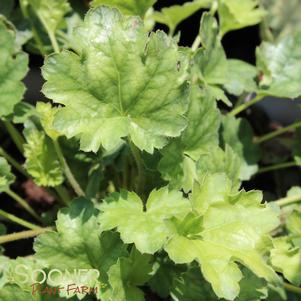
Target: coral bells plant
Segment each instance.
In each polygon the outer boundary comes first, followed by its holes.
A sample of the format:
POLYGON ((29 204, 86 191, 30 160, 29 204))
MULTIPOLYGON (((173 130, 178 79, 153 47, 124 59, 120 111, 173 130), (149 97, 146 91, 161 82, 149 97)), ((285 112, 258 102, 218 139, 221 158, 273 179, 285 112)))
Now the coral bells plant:
MULTIPOLYGON (((79 2, 63 0, 7 0, 0 4, 0 116, 1 120, 0 165, 1 220, 0 301, 63 300, 142 301, 146 300, 203 301, 226 300, 232 301, 299 300, 301 292, 301 190, 298 186, 300 158, 300 120, 285 127, 267 128, 257 113, 261 108, 255 105, 268 96, 296 100, 301 94, 301 25, 298 19, 284 19, 288 9, 301 12, 298 1, 218 0, 196 0, 158 9, 154 0, 99 0, 79 2), (230 32, 253 25, 260 29, 262 42, 256 49, 256 66, 235 58, 228 58, 222 45, 223 37, 230 32), (44 82, 41 90, 46 99, 36 102, 27 98, 23 81, 32 66, 28 63, 38 57, 42 62, 41 72, 44 82), (201 19, 199 31, 191 47, 181 46, 178 25, 198 11, 201 19), (296 179, 283 185, 281 176, 294 173, 296 179), (271 187, 261 184, 273 181, 271 187), (159 23, 165 30, 156 30, 159 23)), ((34 88, 28 83, 29 92, 34 88)))

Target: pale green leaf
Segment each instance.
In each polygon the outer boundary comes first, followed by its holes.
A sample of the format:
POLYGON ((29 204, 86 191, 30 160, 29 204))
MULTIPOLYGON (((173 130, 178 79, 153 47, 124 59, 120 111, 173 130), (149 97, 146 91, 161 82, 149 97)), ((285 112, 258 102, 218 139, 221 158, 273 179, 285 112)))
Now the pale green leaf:
POLYGON ((168 7, 166 7, 162 8, 160 12, 155 11, 153 14, 153 18, 158 22, 167 25, 172 33, 173 33, 178 25, 184 20, 188 18, 199 10, 205 8, 209 8, 211 3, 211 0, 195 0, 190 2, 186 2, 182 5, 175 5, 168 7))
POLYGON ((163 157, 159 164, 159 170, 165 180, 169 181, 171 187, 179 189, 183 188, 186 191, 191 190, 193 183, 196 178, 196 162, 202 154, 210 149, 217 147, 218 143, 218 132, 220 124, 220 114, 216 106, 215 99, 210 95, 206 89, 203 90, 196 86, 191 87, 190 102, 187 114, 188 125, 182 134, 181 137, 172 142, 162 150, 163 157))
POLYGON ((222 138, 225 144, 230 145, 234 152, 240 157, 241 163, 240 174, 239 179, 244 180, 249 180, 253 174, 257 173, 258 167, 257 162, 258 162, 260 155, 259 147, 253 143, 253 131, 250 125, 247 120, 243 119, 236 118, 231 116, 227 116, 223 118, 222 134, 222 138))
POLYGON ((41 186, 49 187, 53 187, 58 186, 63 183, 64 179, 63 171, 55 150, 52 140, 46 136, 44 132, 40 131, 33 126, 25 128, 24 132, 26 140, 26 144, 24 146, 24 154, 26 159, 25 166, 27 171, 34 179, 37 184, 41 186))
POLYGON ((261 0, 261 3, 268 13, 267 13, 262 24, 262 34, 265 39, 272 37, 276 40, 279 40, 285 37, 293 34, 297 32, 301 29, 301 21, 299 15, 301 8, 301 2, 298 0, 292 0, 288 1, 284 0, 261 0))
POLYGON ((257 68, 247 63, 240 60, 232 59, 227 60, 228 70, 228 75, 225 79, 224 84, 225 89, 231 94, 238 96, 242 95, 245 92, 252 92, 256 91, 257 87, 255 82, 255 78, 257 74, 257 68))
POLYGON ((162 148, 167 142, 167 137, 177 137, 186 126, 186 121, 183 115, 186 110, 187 97, 184 86, 184 71, 181 64, 183 58, 173 40, 161 32, 153 33, 149 38, 139 18, 122 16, 117 10, 101 7, 89 11, 85 19, 84 25, 76 30, 76 34, 79 39, 79 44, 82 48, 79 54, 66 51, 49 57, 43 68, 43 75, 46 80, 43 90, 46 96, 64 105, 55 116, 54 123, 55 128, 69 138, 76 136, 80 139, 82 151, 96 151, 102 146, 107 150, 112 150, 120 144, 122 137, 129 137, 137 147, 150 153, 156 148, 162 148))
POLYGON ((300 80, 301 76, 301 64, 300 60, 301 44, 301 33, 299 33, 289 36, 283 39, 276 44, 265 42, 258 48, 256 52, 258 68, 262 73, 260 84, 260 93, 277 97, 293 98, 292 99, 299 97, 301 94, 300 80))
POLYGON ((290 235, 276 238, 273 241, 274 248, 271 251, 271 255, 272 263, 279 272, 283 273, 284 277, 292 283, 298 286, 301 284, 301 215, 300 211, 293 211, 288 218, 286 227, 290 235))
POLYGON ((45 131, 47 135, 53 139, 57 139, 59 137, 59 133, 53 128, 53 125, 54 117, 58 110, 58 108, 52 107, 51 104, 47 103, 38 102, 36 105, 36 110, 42 126, 45 131))
POLYGON ((147 201, 145 211, 141 199, 133 192, 124 192, 119 195, 113 196, 100 205, 100 209, 102 212, 99 217, 99 220, 102 230, 110 230, 116 228, 125 244, 134 243, 137 249, 142 253, 152 254, 162 248, 169 234, 169 229, 164 221, 175 216, 184 216, 191 208, 188 200, 183 198, 182 193, 175 191, 170 191, 165 187, 158 190, 153 190, 149 196, 147 201))
POLYGON ((173 261, 178 264, 189 263, 195 260, 199 263, 205 279, 210 282, 214 291, 218 297, 232 300, 240 294, 239 281, 243 278, 238 262, 244 265, 256 275, 272 283, 279 283, 279 278, 270 266, 266 262, 264 254, 267 249, 267 238, 269 234, 279 223, 278 212, 267 205, 261 204, 262 196, 259 192, 248 192, 242 191, 235 195, 229 193, 230 185, 221 175, 217 174, 208 177, 199 189, 193 188, 193 206, 202 218, 201 226, 193 222, 193 217, 184 220, 176 227, 177 231, 165 247, 165 249, 173 261), (203 197, 198 195, 201 190, 205 192, 203 197), (223 189, 218 189, 216 184, 223 185, 223 189), (214 194, 213 187, 216 187, 217 195, 214 194), (197 226, 187 228, 187 224, 197 226), (189 231, 182 232, 183 227, 189 231))
POLYGON ((134 0, 93 0, 91 5, 94 7, 102 5, 105 5, 117 8, 123 13, 129 15, 139 16, 143 17, 149 8, 153 6, 157 1, 158 0, 138 0, 140 1, 134 0))
POLYGON ((210 148, 200 156, 199 160, 197 161, 196 170, 197 177, 196 178, 200 181, 210 173, 223 173, 231 180, 231 184, 233 187, 233 189, 237 189, 240 187, 242 178, 241 179, 241 174, 242 162, 240 157, 233 150, 229 145, 226 145, 224 150, 218 146, 210 148))
POLYGON ((283 273, 284 277, 294 284, 299 286, 301 283, 301 247, 295 247, 292 241, 289 237, 280 237, 274 239, 273 242, 274 247, 271 251, 271 259, 273 265, 279 272, 283 273))
POLYGON ((263 9, 259 7, 259 0, 218 0, 218 12, 220 20, 221 31, 221 35, 223 35, 230 31, 240 29, 245 27, 254 25, 261 22, 266 13, 263 9))
POLYGON ((11 171, 11 167, 8 163, 5 158, 0 157, 0 192, 2 192, 8 189, 9 189, 9 187, 15 180, 15 176, 13 175, 11 171))
POLYGON ((0 20, 0 117, 6 116, 12 113, 15 106, 21 100, 25 90, 25 86, 21 81, 25 76, 27 72, 28 56, 23 52, 15 53, 15 36, 14 32, 7 29, 4 23, 0 20))

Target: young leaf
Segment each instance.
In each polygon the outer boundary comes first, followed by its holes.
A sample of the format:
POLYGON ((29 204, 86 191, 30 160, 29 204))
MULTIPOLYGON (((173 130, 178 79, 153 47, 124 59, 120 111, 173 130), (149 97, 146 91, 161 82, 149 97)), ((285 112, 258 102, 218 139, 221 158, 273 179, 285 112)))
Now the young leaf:
POLYGON ((27 72, 28 57, 25 53, 21 52, 15 53, 15 36, 14 32, 7 29, 4 23, 0 19, 0 118, 8 115, 12 113, 15 106, 21 99, 23 95, 25 90, 25 86, 21 81, 25 76, 27 72))
POLYGON ((144 17, 145 14, 148 9, 154 5, 157 1, 158 0, 138 0, 140 1, 134 0, 93 0, 91 5, 94 7, 102 5, 105 5, 117 8, 123 13, 128 15, 139 16, 144 17))
POLYGON ((159 170, 165 180, 169 181, 171 188, 184 189, 185 192, 191 190, 194 181, 196 177, 196 161, 201 157, 199 156, 209 149, 217 147, 218 143, 218 133, 220 122, 220 114, 217 109, 215 99, 210 95, 206 89, 202 90, 197 86, 191 87, 190 102, 187 114, 188 125, 182 134, 181 137, 172 142, 162 150, 163 157, 159 164, 159 170))
POLYGON ((2 192, 8 189, 11 184, 15 181, 15 177, 11 172, 11 167, 4 158, 0 157, 0 192, 2 192))
POLYGON ((262 24, 262 30, 263 38, 266 39, 271 37, 276 40, 279 40, 287 36, 294 34, 300 30, 301 26, 301 22, 299 17, 299 13, 301 8, 301 4, 299 0, 290 0, 289 2, 285 0, 261 0, 262 4, 268 13, 267 13, 262 24))
POLYGON ((201 224, 195 223, 192 215, 182 221, 178 221, 175 227, 174 235, 169 241, 165 248, 171 259, 177 264, 189 263, 195 260, 199 263, 205 279, 210 282, 214 291, 218 297, 232 300, 239 295, 239 282, 242 276, 238 262, 246 266, 256 275, 263 278, 272 283, 279 283, 279 278, 270 266, 266 263, 263 255, 268 246, 267 236, 279 223, 278 212, 266 205, 261 205, 262 194, 258 192, 248 192, 242 191, 236 195, 230 194, 231 184, 226 179, 222 180, 222 174, 210 175, 200 188, 192 190, 192 206, 202 220, 201 224), (216 182, 220 186, 217 190, 216 182))
POLYGON ((240 176, 239 178, 242 180, 249 180, 251 176, 257 172, 258 168, 257 163, 259 159, 260 155, 258 146, 253 143, 253 134, 252 129, 247 120, 243 119, 238 119, 228 116, 223 118, 222 137, 225 144, 231 145, 234 152, 239 156, 241 161, 240 176))
POLYGON ((231 104, 227 97, 224 93, 220 86, 225 83, 226 79, 228 75, 228 66, 225 52, 221 44, 220 39, 218 36, 218 27, 216 19, 208 13, 204 13, 201 20, 200 31, 199 35, 201 40, 202 46, 196 53, 193 60, 194 64, 192 69, 194 73, 198 78, 207 88, 215 99, 221 100, 231 107, 231 104))
POLYGON ((202 8, 209 8, 211 3, 211 0, 195 0, 193 1, 184 3, 183 5, 174 5, 169 7, 165 7, 159 12, 157 12, 157 11, 153 13, 153 18, 158 22, 167 25, 169 28, 171 33, 173 33, 178 25, 184 20, 186 19, 202 8))
POLYGON ((125 244, 134 243, 137 249, 142 253, 152 254, 161 249, 169 234, 169 229, 164 221, 175 216, 182 217, 190 210, 190 205, 188 201, 184 199, 181 193, 176 191, 170 191, 165 187, 158 190, 153 190, 149 196, 146 206, 146 210, 144 210, 143 204, 140 198, 133 192, 124 192, 119 195, 112 196, 99 206, 102 213, 99 217, 100 224, 103 231, 110 230, 116 228, 125 244))
POLYGON ((59 133, 53 128, 53 125, 54 117, 58 110, 58 108, 53 107, 48 103, 38 102, 36 105, 36 111, 39 117, 41 124, 47 135, 51 138, 55 140, 59 137, 59 133))
POLYGON ((29 5, 34 11, 40 20, 47 32, 54 34, 62 21, 64 16, 70 11, 70 6, 67 0, 52 0, 51 2, 47 0, 21 0, 26 6, 29 5))
POLYGON ((81 53, 77 54, 67 51, 49 57, 43 68, 43 75, 46 80, 43 90, 45 95, 56 102, 66 105, 55 115, 54 124, 56 129, 70 138, 76 136, 80 138, 81 150, 97 152, 101 145, 108 150, 112 150, 122 142, 121 138, 129 136, 132 141, 137 147, 150 153, 156 148, 161 148, 167 143, 167 137, 178 137, 187 124, 183 115, 186 109, 186 90, 183 86, 185 71, 181 64, 182 57, 174 41, 162 32, 153 33, 150 37, 144 31, 140 19, 133 17, 126 17, 122 15, 115 9, 101 7, 89 11, 85 19, 83 27, 78 28, 76 32, 81 46, 81 53))
POLYGON ((209 174, 220 173, 224 173, 231 181, 234 190, 240 188, 242 178, 241 175, 241 170, 244 163, 242 161, 239 155, 236 154, 230 146, 226 144, 225 146, 225 150, 219 147, 210 148, 205 152, 201 156, 197 162, 196 168, 196 172, 198 181, 202 182, 204 178, 209 174))
POLYGON ((63 183, 64 177, 62 169, 53 144, 50 138, 46 136, 43 132, 34 127, 29 127, 31 128, 26 128, 24 132, 27 143, 24 146, 24 154, 26 159, 25 166, 27 171, 34 179, 37 184, 41 186, 48 187, 53 187, 58 186, 63 183))
POLYGON ((257 64, 258 68, 262 73, 260 84, 260 93, 277 97, 291 98, 293 99, 299 97, 301 94, 300 80, 301 76, 301 64, 300 60, 301 42, 301 33, 297 33, 297 34, 287 37, 275 44, 265 42, 256 50, 257 64))
POLYGON ((289 218, 287 222, 287 228, 289 232, 289 236, 274 238, 273 243, 274 247, 271 252, 271 257, 273 266, 280 272, 283 273, 284 277, 292 283, 298 286, 301 284, 301 213, 298 211, 293 211, 289 218))
POLYGON ((230 31, 253 25, 259 23, 266 14, 264 10, 259 7, 259 0, 246 0, 242 1, 238 0, 218 0, 218 12, 220 20, 221 28, 221 35, 223 35, 230 31))
MULTIPOLYGON (((56 224, 58 232, 50 232, 40 235, 36 240, 34 244, 34 248, 36 252, 36 257, 42 265, 48 268, 65 269, 97 269, 100 273, 100 278, 96 278, 96 273, 89 273, 84 281, 86 286, 94 287, 98 285, 100 280, 104 284, 107 280, 107 272, 111 266, 117 262, 117 258, 126 254, 125 247, 120 240, 117 234, 108 232, 101 234, 101 230, 97 221, 98 211, 90 201, 81 198, 74 201, 69 209, 63 209, 59 212, 56 224)), ((81 285, 80 279, 66 276, 63 280, 64 283, 59 283, 60 286, 66 284, 75 283, 81 285)), ((66 290, 61 296, 66 296, 66 290)), ((77 294, 82 298, 84 294, 77 294)))

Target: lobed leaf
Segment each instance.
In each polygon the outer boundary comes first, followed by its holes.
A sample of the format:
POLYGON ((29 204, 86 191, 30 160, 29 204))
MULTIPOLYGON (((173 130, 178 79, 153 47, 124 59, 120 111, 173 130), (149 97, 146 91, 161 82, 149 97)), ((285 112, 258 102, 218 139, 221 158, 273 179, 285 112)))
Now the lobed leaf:
POLYGON ((28 68, 28 56, 23 52, 15 52, 15 41, 16 37, 13 31, 7 29, 6 26, 2 20, 0 20, 0 118, 7 116, 12 113, 16 104, 20 102, 25 91, 25 86, 21 81, 25 76, 27 72, 28 68))
POLYGON ((266 13, 259 5, 259 0, 246 0, 242 1, 238 0, 218 0, 218 12, 220 20, 221 30, 221 35, 223 35, 230 31, 239 29, 259 23, 262 20, 266 13))
POLYGON ((184 199, 181 193, 176 191, 170 191, 165 187, 158 190, 153 190, 150 195, 146 203, 145 210, 141 199, 133 192, 125 192, 108 199, 99 207, 102 213, 99 217, 101 228, 104 232, 115 228, 120 233, 122 241, 127 244, 134 243, 136 248, 142 253, 153 254, 162 248, 169 234, 169 229, 164 221, 175 216, 182 216, 189 211, 190 205, 188 201, 184 199))
POLYGON ((211 3, 211 0, 195 0, 190 2, 186 2, 182 5, 174 5, 167 7, 162 8, 160 12, 154 11, 153 16, 154 20, 160 23, 164 24, 168 26, 171 32, 174 32, 177 26, 184 20, 188 18, 199 10, 203 8, 209 8, 211 3))
POLYGON ((48 187, 53 187, 61 185, 63 183, 64 179, 63 171, 55 150, 53 143, 50 138, 46 136, 44 132, 39 130, 33 126, 31 127, 27 127, 24 132, 26 140, 26 144, 24 146, 24 154, 26 158, 25 167, 27 171, 34 179, 37 184, 41 186, 48 187))
POLYGON ((260 84, 260 89, 258 93, 262 93, 264 95, 269 95, 277 97, 291 98, 293 99, 299 97, 301 94, 300 82, 301 74, 300 52, 301 46, 301 33, 296 33, 296 34, 289 36, 274 44, 273 43, 263 42, 256 52, 258 70, 259 68, 262 73, 260 84))
POLYGON ((15 177, 12 173, 11 171, 11 167, 6 160, 2 157, 0 157, 0 192, 2 192, 8 189, 11 184, 15 181, 15 177))
POLYGON ((174 41, 162 32, 153 33, 148 37, 139 18, 122 16, 117 10, 104 7, 99 7, 88 12, 83 26, 77 29, 76 33, 79 39, 79 45, 82 49, 78 54, 67 51, 49 57, 43 68, 43 75, 46 80, 43 90, 45 95, 56 102, 64 105, 55 116, 54 123, 55 129, 70 138, 75 136, 80 138, 81 150, 97 152, 101 145, 108 151, 112 150, 120 144, 123 137, 129 137, 137 147, 150 153, 156 148, 162 148, 167 142, 167 137, 174 137, 179 136, 186 126, 186 121, 183 115, 186 110, 186 89, 184 85, 184 68, 181 63, 183 58, 174 41))
POLYGON ((140 1, 134 0, 93 0, 91 5, 93 6, 91 7, 96 7, 101 5, 105 5, 117 8, 123 13, 129 15, 139 16, 143 17, 146 13, 148 9, 154 5, 157 1, 158 0, 138 0, 140 1))

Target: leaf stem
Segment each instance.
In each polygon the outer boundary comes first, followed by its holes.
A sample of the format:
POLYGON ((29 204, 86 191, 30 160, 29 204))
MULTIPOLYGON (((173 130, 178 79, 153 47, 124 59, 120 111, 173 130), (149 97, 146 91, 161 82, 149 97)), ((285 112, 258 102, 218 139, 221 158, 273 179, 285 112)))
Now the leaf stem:
POLYGON ((19 233, 14 233, 6 235, 0 236, 0 244, 3 244, 9 242, 15 241, 17 240, 30 238, 46 232, 49 231, 53 230, 53 228, 52 227, 48 227, 46 228, 39 228, 27 231, 17 232, 19 233))
POLYGON ((49 38, 50 38, 51 44, 53 48, 55 53, 59 53, 60 51, 60 49, 56 38, 55 33, 52 32, 47 30, 49 38))
POLYGON ((34 217, 37 221, 42 222, 42 220, 41 218, 27 202, 22 198, 10 189, 6 189, 4 192, 10 196, 13 199, 27 211, 30 215, 34 217))
POLYGON ((143 163, 139 150, 131 141, 129 141, 129 145, 134 158, 137 166, 138 172, 138 174, 137 179, 138 177, 137 184, 137 191, 139 194, 143 194, 145 182, 145 175, 143 163))
POLYGON ((230 116, 235 116, 246 109, 260 101, 264 98, 264 95, 260 94, 259 94, 251 100, 242 104, 239 106, 235 108, 231 111, 229 113, 230 116))
POLYGON ((191 49, 193 53, 196 52, 199 47, 201 43, 201 39, 200 35, 197 35, 197 36, 194 41, 192 45, 191 49))
POLYGON ((299 202, 301 201, 301 194, 297 194, 297 195, 288 196, 280 199, 276 201, 274 202, 281 207, 289 205, 294 203, 299 202))
POLYGON ((25 227, 25 228, 32 229, 39 229, 40 227, 24 220, 16 216, 5 211, 0 209, 0 216, 1 216, 15 223, 25 227))
POLYGON ((258 170, 258 174, 261 174, 267 172, 276 170, 283 169, 291 167, 297 166, 297 163, 295 162, 284 162, 286 163, 282 163, 269 166, 263 167, 258 170))
POLYGON ((12 123, 6 120, 3 121, 3 122, 7 130, 13 141, 17 147, 19 151, 23 154, 24 151, 23 144, 25 144, 25 140, 24 139, 17 129, 16 129, 12 123))
POLYGON ((70 198, 70 197, 65 187, 61 185, 59 186, 54 187, 55 190, 59 196, 62 201, 63 204, 67 206, 69 206, 71 201, 70 198))
POLYGON ((301 288, 288 283, 284 283, 284 288, 289 291, 294 293, 301 294, 301 288))
POLYGON ((84 192, 75 178, 64 156, 60 146, 58 140, 53 140, 53 143, 60 162, 66 176, 71 186, 74 190, 77 195, 80 196, 84 196, 85 194, 84 192))
POLYGON ((20 5, 21 11, 24 17, 29 20, 30 26, 32 31, 33 37, 37 44, 37 47, 41 54, 44 55, 46 54, 46 52, 44 48, 44 46, 36 29, 33 24, 32 19, 29 15, 27 10, 26 7, 23 2, 25 0, 21 0, 20 3, 20 5))
POLYGON ((2 148, 0 146, 0 155, 4 157, 13 167, 26 177, 30 177, 29 176, 22 166, 2 148))
POLYGON ((256 143, 258 144, 272 139, 288 131, 295 129, 299 127, 301 127, 301 120, 290 125, 279 129, 275 131, 262 136, 256 139, 255 139, 254 143, 256 143))

